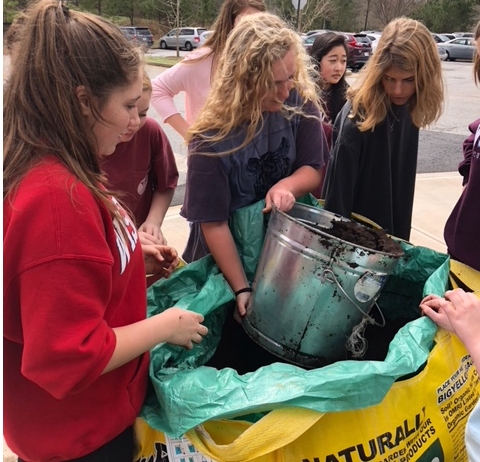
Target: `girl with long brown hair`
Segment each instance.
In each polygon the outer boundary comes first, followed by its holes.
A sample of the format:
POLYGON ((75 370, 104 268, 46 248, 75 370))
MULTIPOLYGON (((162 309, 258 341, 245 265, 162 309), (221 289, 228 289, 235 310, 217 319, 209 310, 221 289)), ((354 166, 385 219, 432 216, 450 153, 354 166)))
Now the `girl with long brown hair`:
MULTIPOLYGON (((100 158, 111 154, 122 137, 138 120, 137 102, 142 94, 142 64, 137 51, 115 26, 99 17, 69 10, 62 1, 40 0, 31 4, 26 12, 15 49, 13 69, 4 91, 3 123, 4 137, 4 297, 3 304, 4 416, 3 427, 5 440, 20 461, 39 462, 75 460, 131 462, 133 447, 132 427, 145 398, 148 375, 148 350, 159 343, 166 342, 190 348, 207 332, 201 315, 174 308, 146 320, 146 267, 136 228, 124 210, 108 190, 100 168, 100 158)), ((175 266, 175 255, 155 264, 148 261, 148 268, 175 266)), ((160 246, 150 246, 161 257, 166 255, 160 246)))
POLYGON ((436 45, 429 30, 419 22, 408 18, 399 18, 386 25, 375 52, 361 71, 355 84, 347 93, 348 101, 336 118, 333 139, 332 158, 327 170, 323 192, 326 209, 348 217, 354 212, 373 220, 389 233, 408 241, 410 233, 417 162, 419 130, 436 121, 441 114, 443 99, 443 83, 441 65, 436 45))

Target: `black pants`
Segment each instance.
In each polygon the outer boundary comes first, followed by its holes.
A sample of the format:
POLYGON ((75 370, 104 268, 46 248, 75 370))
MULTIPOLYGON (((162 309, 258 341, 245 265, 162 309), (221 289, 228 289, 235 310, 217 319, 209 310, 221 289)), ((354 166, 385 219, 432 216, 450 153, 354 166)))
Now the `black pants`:
MULTIPOLYGON (((76 459, 72 459, 64 462, 132 462, 133 458, 133 427, 131 426, 115 438, 103 446, 88 455, 76 459)), ((18 458, 18 462, 27 462, 20 458, 18 458)))

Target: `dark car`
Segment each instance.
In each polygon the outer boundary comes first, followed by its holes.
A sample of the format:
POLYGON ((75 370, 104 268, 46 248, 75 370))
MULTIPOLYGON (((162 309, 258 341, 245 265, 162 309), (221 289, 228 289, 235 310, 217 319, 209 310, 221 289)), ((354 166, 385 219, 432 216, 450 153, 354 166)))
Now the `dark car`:
POLYGON ((128 40, 133 41, 147 48, 153 47, 153 37, 148 27, 138 27, 132 26, 130 27, 120 27, 120 29, 128 40))
POLYGON ((340 32, 345 36, 348 49, 349 50, 347 58, 347 66, 354 71, 358 70, 366 64, 372 54, 372 43, 367 34, 361 33, 348 33, 340 32))

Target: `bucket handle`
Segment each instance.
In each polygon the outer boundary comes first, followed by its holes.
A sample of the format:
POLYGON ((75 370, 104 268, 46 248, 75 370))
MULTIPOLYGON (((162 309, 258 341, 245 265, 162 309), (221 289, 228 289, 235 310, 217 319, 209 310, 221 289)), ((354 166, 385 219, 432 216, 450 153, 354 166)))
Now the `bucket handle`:
POLYGON ((386 323, 384 315, 375 299, 374 305, 377 309, 382 319, 382 323, 379 323, 373 318, 368 314, 364 312, 362 308, 355 303, 345 291, 338 281, 338 280, 334 272, 329 268, 324 268, 322 275, 322 280, 326 280, 331 283, 335 283, 346 298, 362 313, 364 317, 366 317, 371 324, 381 327, 385 327, 386 323), (330 274, 333 280, 328 277, 330 274))

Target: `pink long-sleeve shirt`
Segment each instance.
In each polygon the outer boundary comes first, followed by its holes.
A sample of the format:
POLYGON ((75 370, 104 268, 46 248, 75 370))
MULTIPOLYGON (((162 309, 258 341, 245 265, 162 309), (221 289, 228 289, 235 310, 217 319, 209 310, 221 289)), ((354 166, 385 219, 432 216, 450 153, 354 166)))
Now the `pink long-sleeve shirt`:
POLYGON ((180 113, 174 102, 174 96, 181 92, 185 92, 185 118, 189 125, 193 123, 204 104, 210 90, 211 82, 211 74, 213 59, 213 55, 210 48, 202 47, 187 55, 181 62, 160 74, 152 80, 152 85, 153 89, 151 103, 161 117, 163 122, 173 115, 180 113), (208 54, 211 53, 203 59, 195 60, 208 54))

